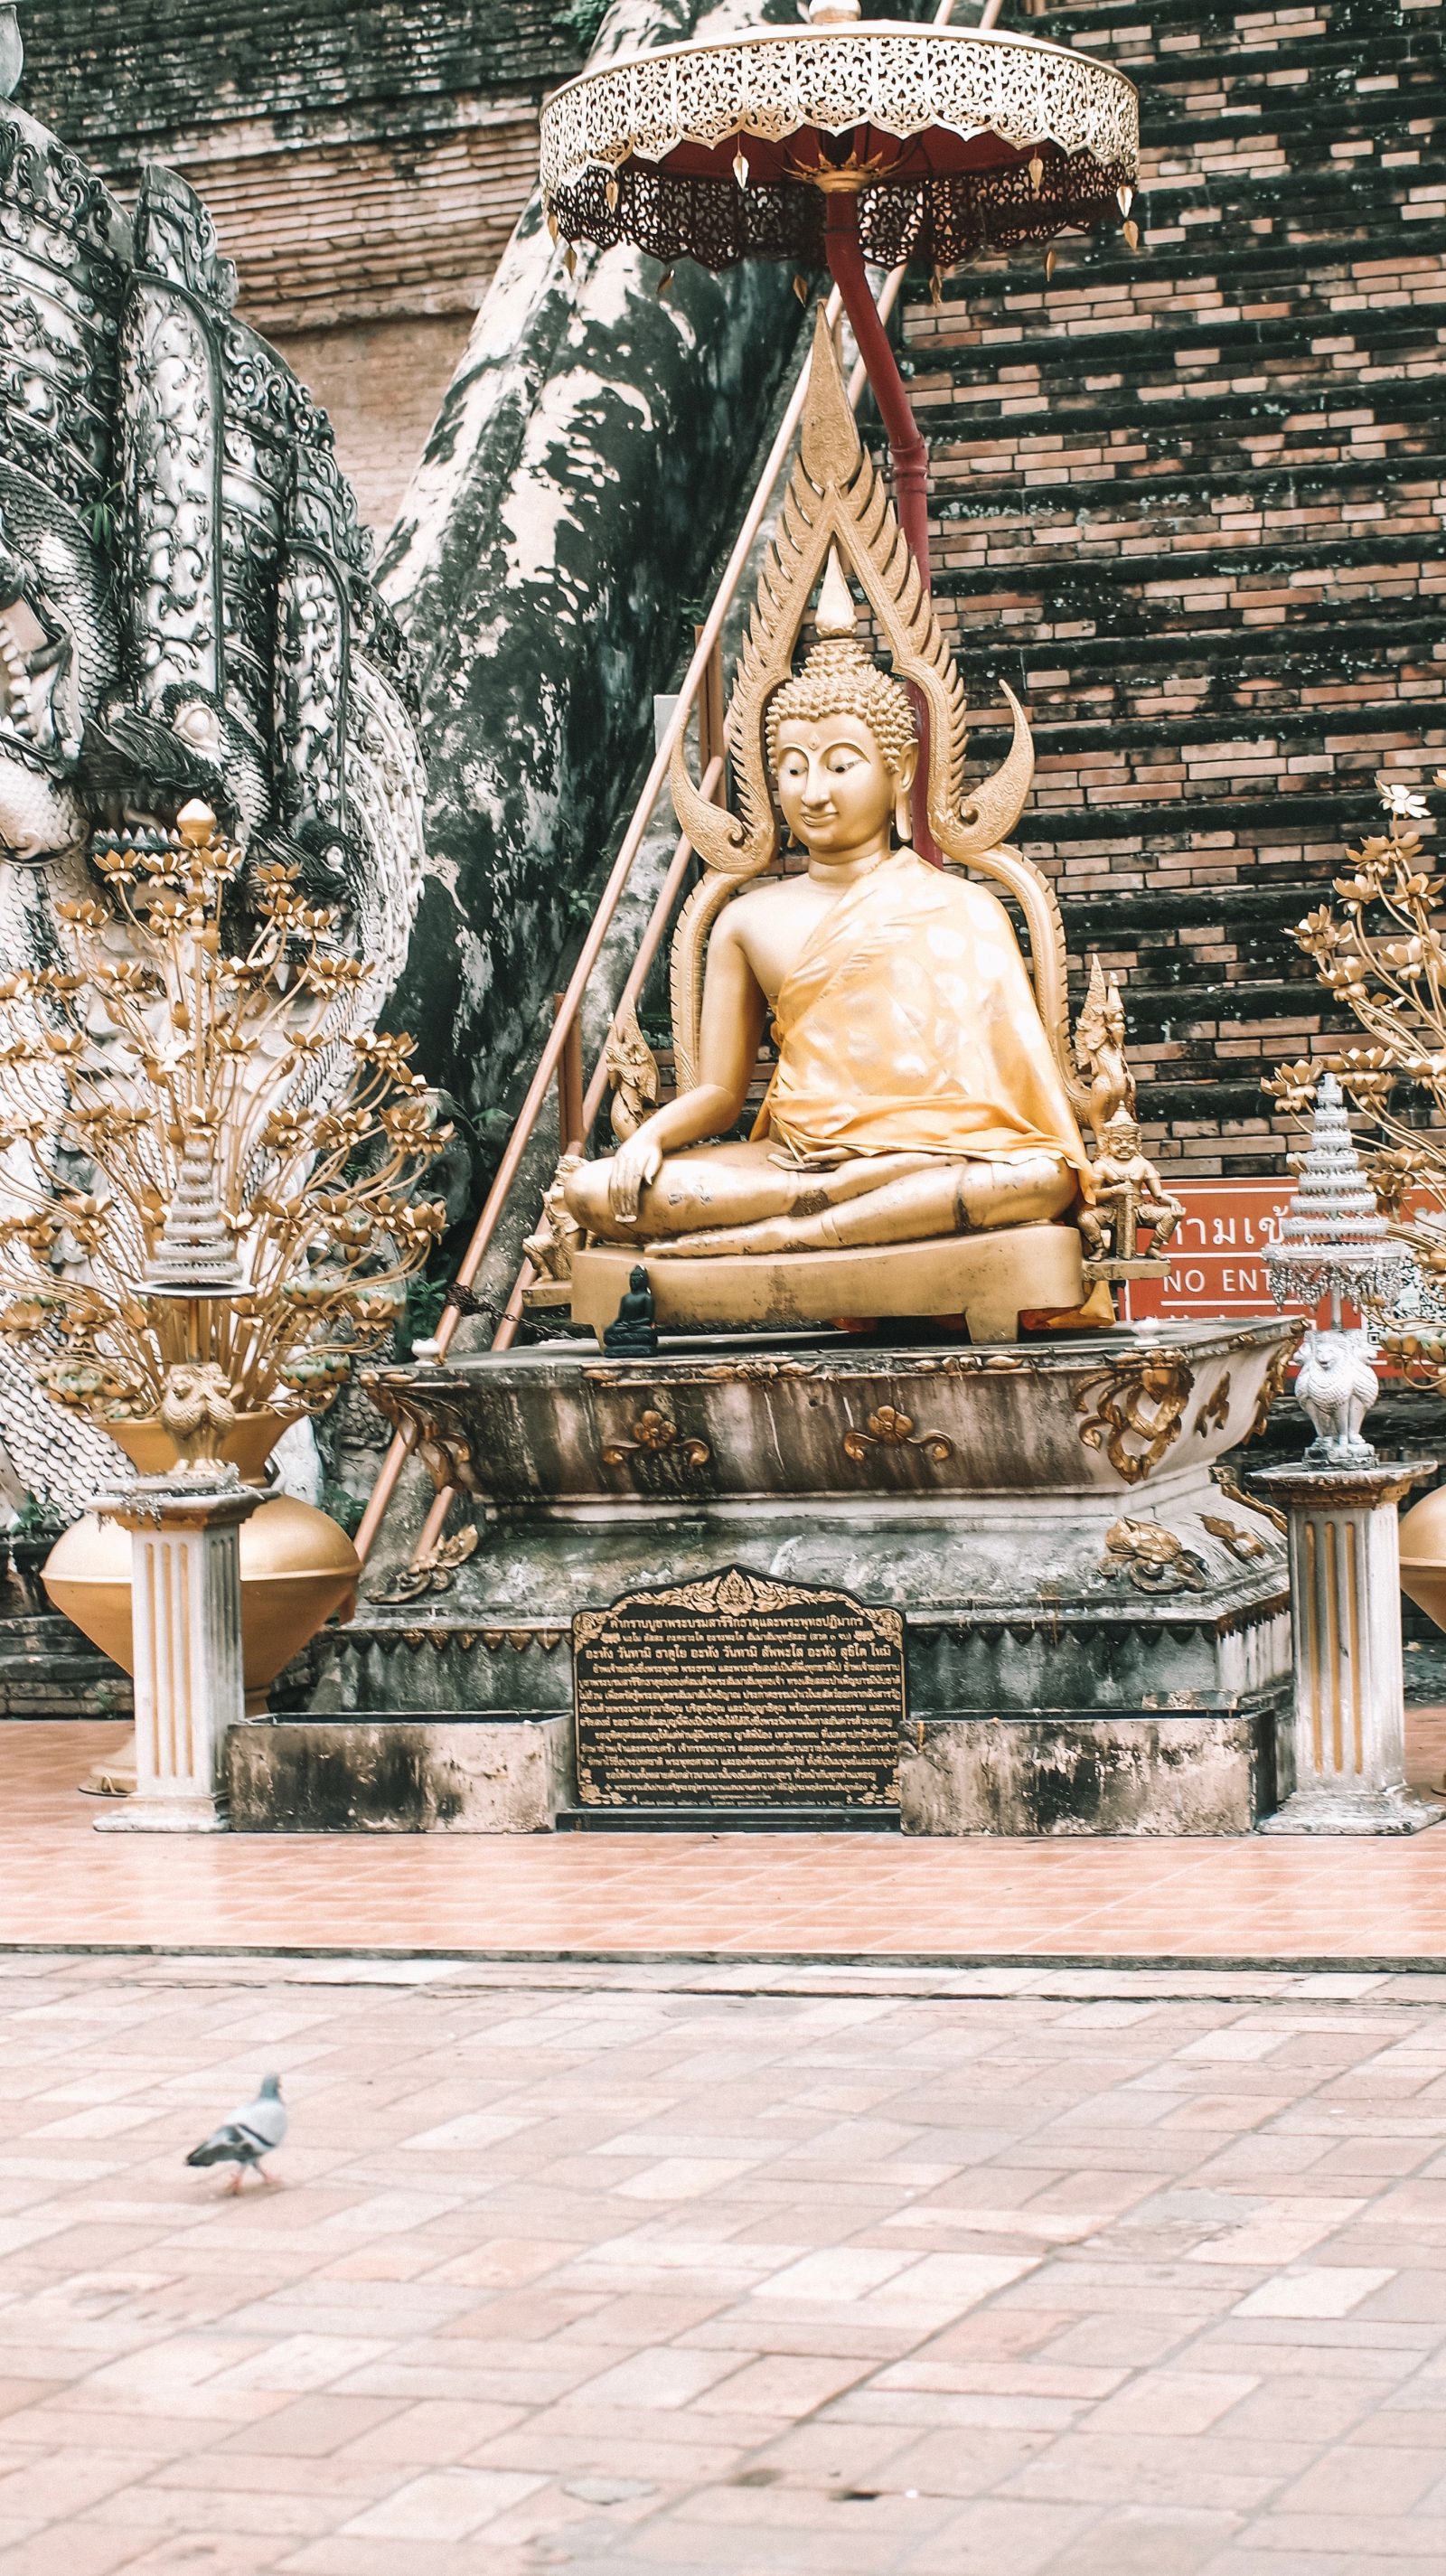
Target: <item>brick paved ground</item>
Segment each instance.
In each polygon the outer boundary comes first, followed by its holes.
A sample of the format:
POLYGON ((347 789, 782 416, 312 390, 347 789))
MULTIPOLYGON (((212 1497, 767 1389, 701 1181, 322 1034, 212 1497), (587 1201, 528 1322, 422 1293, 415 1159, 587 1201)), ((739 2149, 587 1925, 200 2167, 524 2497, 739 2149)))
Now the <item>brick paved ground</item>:
MULTIPOLYGON (((1352 1841, 1267 1837, 1057 1841, 904 1839, 883 1835, 567 1834, 509 1838, 427 1835, 157 1837, 93 1832, 97 1805, 75 1791, 92 1760, 118 1740, 114 1724, 0 1724, 0 1945, 411 1951, 546 1956, 993 1958, 1325 1961, 1375 1966, 1446 1958, 1446 1824, 1412 1838, 1352 1841)), ((1446 1711, 1410 1712, 1409 1776, 1439 1793, 1446 1778, 1446 1711)))
POLYGON ((4 2134, 0 2154, 0 2576, 109 2576, 118 2569, 322 2576, 793 2576, 1132 2576, 1324 2576, 1446 2563, 1446 1979, 805 1969, 707 1971, 15 1958, 0 1963, 4 2134), (294 2116, 279 2189, 229 2201, 181 2153, 273 2063, 284 2071, 294 2116))

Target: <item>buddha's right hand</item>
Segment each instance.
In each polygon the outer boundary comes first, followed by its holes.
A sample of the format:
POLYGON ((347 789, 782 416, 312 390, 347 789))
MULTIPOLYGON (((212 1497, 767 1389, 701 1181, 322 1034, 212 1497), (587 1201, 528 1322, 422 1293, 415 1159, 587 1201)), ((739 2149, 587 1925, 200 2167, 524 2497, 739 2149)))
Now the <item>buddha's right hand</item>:
POLYGON ((642 1190, 658 1178, 663 1159, 661 1146, 641 1128, 622 1143, 612 1158, 608 1188, 609 1204, 613 1216, 619 1223, 632 1224, 637 1221, 642 1190))

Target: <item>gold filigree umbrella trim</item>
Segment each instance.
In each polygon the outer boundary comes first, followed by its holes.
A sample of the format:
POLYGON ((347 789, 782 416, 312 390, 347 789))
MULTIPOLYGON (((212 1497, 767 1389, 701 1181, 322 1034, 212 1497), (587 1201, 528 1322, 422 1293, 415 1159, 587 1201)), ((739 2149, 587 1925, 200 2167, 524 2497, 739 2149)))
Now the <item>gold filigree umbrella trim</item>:
POLYGON ((555 94, 543 111, 541 179, 549 202, 591 168, 615 171, 634 156, 656 164, 688 145, 711 151, 738 136, 780 145, 807 126, 835 135, 865 125, 904 141, 937 129, 967 142, 990 135, 1016 154, 1048 143, 1134 180, 1138 161, 1138 92, 1115 67, 1029 36, 862 25, 843 32, 763 31, 722 43, 667 47, 581 74, 555 94))

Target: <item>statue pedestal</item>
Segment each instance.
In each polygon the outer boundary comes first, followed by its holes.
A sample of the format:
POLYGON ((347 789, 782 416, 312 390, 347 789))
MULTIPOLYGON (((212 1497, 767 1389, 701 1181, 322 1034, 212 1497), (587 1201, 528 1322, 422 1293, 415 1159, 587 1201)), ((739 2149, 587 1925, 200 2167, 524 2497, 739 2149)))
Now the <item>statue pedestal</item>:
POLYGON ((98 1831, 213 1832, 226 1829, 224 1774, 227 1729, 242 1722, 244 1706, 238 1531, 263 1498, 229 1469, 138 1478, 96 1502, 96 1513, 131 1532, 137 1786, 130 1798, 95 1819, 98 1831))
POLYGON ((840 1317, 967 1316, 972 1343, 1009 1343, 1017 1336, 1021 1312, 1077 1311, 1086 1296, 1080 1236, 1074 1225, 1039 1224, 904 1244, 751 1256, 741 1270, 750 1305, 740 1319, 740 1263, 701 1256, 650 1256, 640 1247, 591 1246, 572 1255, 571 1301, 572 1318, 601 1334, 615 1317, 636 1263, 645 1266, 658 1325, 669 1332, 723 1330, 722 1318, 783 1331, 840 1317))
POLYGON ((1261 1830, 1272 1833, 1399 1834, 1415 1832, 1440 1821, 1446 1809, 1408 1789, 1404 1777, 1404 1711, 1398 1520, 1398 1503, 1433 1462, 1314 1468, 1293 1464, 1263 1470, 1252 1482, 1285 1507, 1289 1521, 1294 1669, 1293 1742, 1296 1787, 1261 1830))
POLYGON ((382 1567, 357 1618, 327 1636, 324 1674, 308 1713, 232 1735, 233 1827, 341 1823, 459 1830, 780 1828, 1074 1836, 1246 1833, 1280 1802, 1277 1750, 1290 1655, 1285 1539, 1269 1517, 1231 1500, 1212 1480, 1211 1465, 1251 1433, 1295 1328, 1274 1318, 1242 1324, 1165 1325, 979 1347, 927 1341, 887 1348, 852 1337, 703 1337, 633 1359, 572 1341, 375 1374, 367 1383, 389 1418, 413 1423, 426 1464, 474 1516, 475 1549, 394 1602, 382 1567), (551 1808, 521 1793, 524 1755, 551 1808))

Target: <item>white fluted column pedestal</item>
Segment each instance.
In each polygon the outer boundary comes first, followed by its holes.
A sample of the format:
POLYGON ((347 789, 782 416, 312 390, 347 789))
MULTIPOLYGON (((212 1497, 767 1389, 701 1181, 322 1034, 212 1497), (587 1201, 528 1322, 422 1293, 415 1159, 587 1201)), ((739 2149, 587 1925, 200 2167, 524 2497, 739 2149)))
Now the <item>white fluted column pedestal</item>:
POLYGON ((137 1786, 130 1798, 96 1818, 97 1831, 212 1832, 226 1829, 221 1767, 227 1729, 243 1719, 244 1703, 238 1532, 262 1498, 239 1481, 234 1467, 207 1466, 132 1480, 94 1504, 98 1516, 116 1521, 131 1532, 133 1637, 137 1786))
POLYGON ((1396 1834, 1415 1832, 1440 1821, 1446 1809, 1407 1787, 1404 1777, 1404 1697, 1399 1575, 1398 1504, 1432 1462, 1313 1468, 1293 1464, 1262 1470, 1250 1480, 1288 1515, 1293 1630, 1295 1787, 1278 1812, 1259 1826, 1263 1833, 1396 1834))

